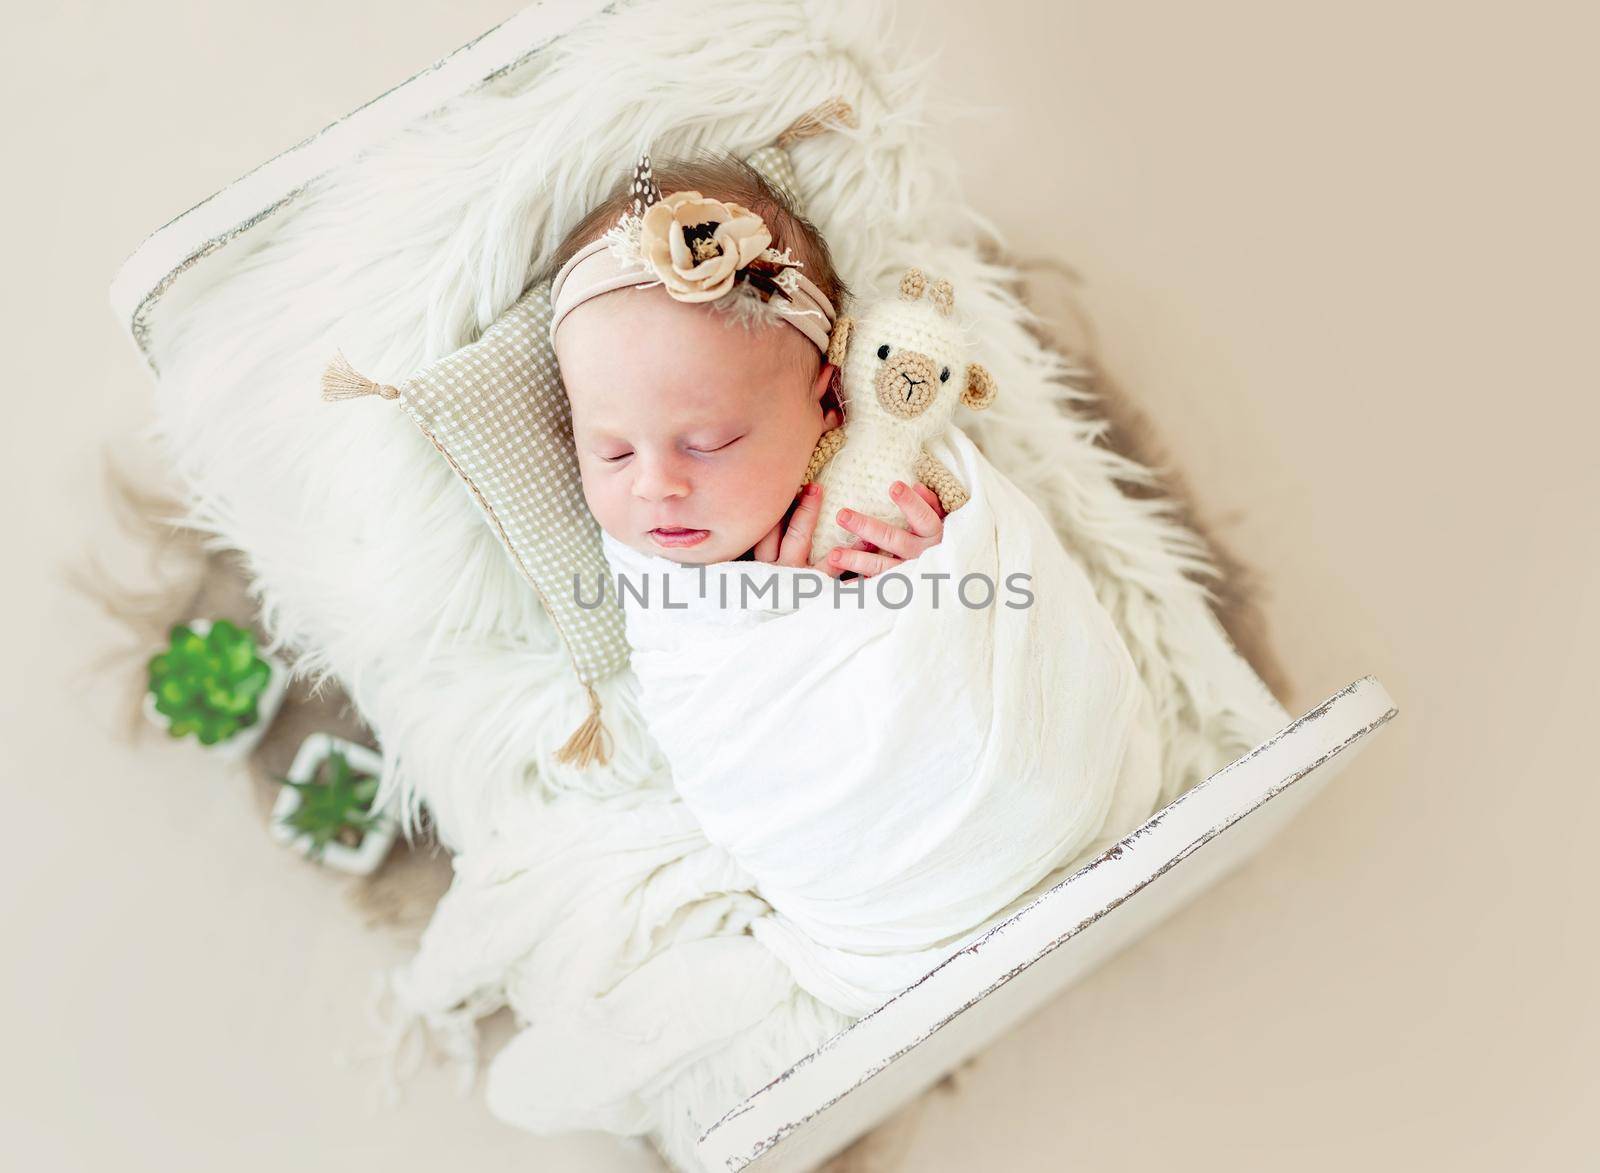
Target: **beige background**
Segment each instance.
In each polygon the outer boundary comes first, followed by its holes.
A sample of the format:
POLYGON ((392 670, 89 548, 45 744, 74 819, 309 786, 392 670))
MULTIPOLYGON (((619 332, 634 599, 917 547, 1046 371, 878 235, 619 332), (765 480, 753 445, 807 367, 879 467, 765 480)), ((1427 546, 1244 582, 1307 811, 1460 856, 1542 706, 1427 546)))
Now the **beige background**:
MULTIPOLYGON (((1259 571, 1271 633, 1299 710, 1364 672, 1377 673, 1401 703, 1401 721, 1257 861, 1004 1040, 897 1125, 884 1149, 894 1169, 1575 1168, 1596 1162, 1600 952, 1595 937, 1596 391, 1597 236, 1592 23, 1573 5, 1174 3, 1042 4, 929 4, 916 44, 945 46, 953 89, 984 109, 951 129, 979 203, 1021 252, 1068 263, 1104 370, 1147 414, 1214 531, 1259 571)), ((55 569, 93 546, 135 580, 144 564, 111 523, 99 471, 103 448, 138 456, 152 390, 106 307, 105 288, 120 259, 162 221, 514 11, 513 0, 404 5, 326 0, 239 5, 34 4, 11 15, 4 52, 7 422, 3 491, 10 572, 0 580, 7 671, 1 696, 10 842, 0 886, 6 947, 0 1131, 33 1169, 435 1168, 470 1145, 473 1168, 652 1168, 648 1154, 595 1134, 552 1141, 511 1131, 434 1074, 412 1085, 402 1114, 365 1114, 365 1074, 332 1061, 367 1037, 358 1010, 372 966, 402 955, 393 936, 367 930, 336 880, 285 858, 240 790, 185 747, 120 743, 114 684, 85 688, 81 664, 116 640, 115 628, 60 584, 55 569)))

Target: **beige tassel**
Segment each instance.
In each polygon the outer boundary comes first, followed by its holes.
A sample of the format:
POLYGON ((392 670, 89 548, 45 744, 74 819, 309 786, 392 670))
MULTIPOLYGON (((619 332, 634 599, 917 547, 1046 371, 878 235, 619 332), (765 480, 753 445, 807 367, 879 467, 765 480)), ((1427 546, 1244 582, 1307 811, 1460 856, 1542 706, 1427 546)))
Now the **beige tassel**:
POLYGON ((833 124, 842 124, 853 128, 857 125, 852 107, 843 98, 833 97, 804 113, 779 135, 776 141, 778 147, 787 150, 796 142, 821 134, 833 128, 833 124))
POLYGON ((398 399, 400 393, 397 388, 365 378, 354 370, 341 352, 336 352, 334 359, 329 362, 321 378, 322 398, 326 401, 338 401, 373 395, 390 400, 398 399))
POLYGON ((556 754, 556 760, 566 764, 574 764, 581 769, 593 763, 604 765, 610 761, 609 733, 600 721, 600 701, 592 686, 585 684, 590 704, 590 713, 556 754))

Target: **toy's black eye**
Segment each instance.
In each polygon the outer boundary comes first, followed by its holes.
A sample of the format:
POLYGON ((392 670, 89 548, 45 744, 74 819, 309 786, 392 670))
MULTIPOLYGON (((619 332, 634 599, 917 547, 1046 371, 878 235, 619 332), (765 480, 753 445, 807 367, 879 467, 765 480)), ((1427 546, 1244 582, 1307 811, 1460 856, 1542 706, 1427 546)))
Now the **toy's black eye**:
POLYGON ((950 373, 949 368, 947 367, 942 369, 939 376, 941 383, 948 380, 950 373))
POLYGON ((885 344, 878 347, 877 355, 880 360, 885 360, 888 358, 890 351, 889 345, 885 344))

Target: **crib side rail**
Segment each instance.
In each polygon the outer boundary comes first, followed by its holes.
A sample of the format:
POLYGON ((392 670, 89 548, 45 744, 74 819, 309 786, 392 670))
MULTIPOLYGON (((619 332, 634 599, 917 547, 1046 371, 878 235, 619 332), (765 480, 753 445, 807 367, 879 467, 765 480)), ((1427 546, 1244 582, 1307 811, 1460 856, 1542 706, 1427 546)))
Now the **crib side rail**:
POLYGON ((581 22, 607 8, 610 0, 545 0, 523 10, 404 81, 259 166, 150 233, 120 267, 110 286, 111 308, 147 361, 150 357, 150 320, 158 300, 186 301, 205 288, 223 265, 228 246, 244 235, 269 230, 275 216, 295 201, 311 180, 353 159, 368 146, 481 84, 521 65, 581 22))
POLYGON ((696 1151, 708 1169, 773 1171, 810 1169, 857 1138, 1114 953, 1143 934, 1256 853, 1398 712, 1386 689, 1371 676, 1350 685, 1164 808, 1115 848, 1059 883, 907 989, 833 1038, 724 1115, 699 1138, 696 1151))

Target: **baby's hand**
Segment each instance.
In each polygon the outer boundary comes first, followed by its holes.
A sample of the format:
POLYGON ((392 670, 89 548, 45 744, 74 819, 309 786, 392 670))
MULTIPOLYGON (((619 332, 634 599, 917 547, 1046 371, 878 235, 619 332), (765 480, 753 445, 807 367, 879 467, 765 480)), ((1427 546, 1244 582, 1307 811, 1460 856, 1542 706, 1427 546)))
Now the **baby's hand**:
POLYGON ((839 510, 838 523, 859 537, 851 547, 835 547, 824 566, 832 575, 851 570, 866 578, 893 568, 941 542, 946 513, 935 491, 919 482, 909 489, 903 482, 895 481, 889 492, 907 519, 909 530, 845 509, 839 510))
MULTIPOLYGON (((918 482, 910 491, 898 480, 889 489, 911 526, 909 531, 842 509, 839 524, 860 536, 850 547, 836 547, 817 569, 833 577, 852 571, 866 578, 886 570, 940 542, 946 513, 934 490, 918 482)), ((760 540, 751 552, 754 561, 800 567, 807 566, 813 537, 820 517, 821 486, 813 482, 803 486, 788 517, 779 520, 760 540)))
POLYGON ((752 559, 758 562, 800 567, 807 567, 813 537, 820 514, 821 486, 815 482, 810 482, 802 487, 791 510, 785 518, 781 518, 758 542, 752 552, 752 559))

